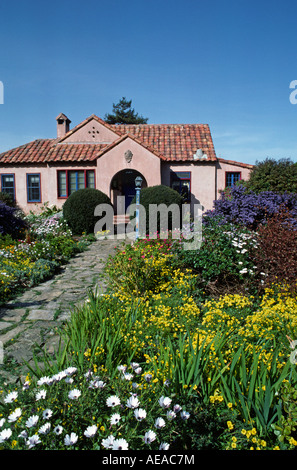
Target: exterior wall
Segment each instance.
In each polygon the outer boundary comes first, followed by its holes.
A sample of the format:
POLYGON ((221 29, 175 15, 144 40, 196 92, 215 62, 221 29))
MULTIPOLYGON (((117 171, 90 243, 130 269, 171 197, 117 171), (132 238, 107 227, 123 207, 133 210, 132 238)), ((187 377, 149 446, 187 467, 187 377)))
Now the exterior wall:
POLYGON ((199 162, 191 163, 187 162, 183 163, 165 162, 162 165, 162 184, 170 186, 170 174, 171 170, 176 172, 183 171, 191 172, 191 208, 193 211, 193 204, 201 204, 203 207, 203 211, 205 211, 213 208, 213 204, 216 194, 216 188, 215 184, 216 178, 216 170, 215 163, 209 162, 199 162))
POLYGON ((219 198, 220 196, 220 192, 225 189, 226 185, 226 172, 239 172, 241 175, 240 179, 245 180, 249 179, 250 172, 252 168, 252 165, 248 165, 232 162, 224 161, 220 159, 217 163, 217 186, 216 197, 219 198))
POLYGON ((91 169, 95 169, 95 182, 96 180, 96 167, 91 165, 84 164, 76 165, 67 164, 67 166, 63 165, 57 165, 49 166, 45 165, 33 166, 24 165, 20 166, 15 166, 0 168, 0 175, 5 174, 14 174, 15 190, 15 196, 18 206, 27 214, 32 210, 35 212, 43 206, 46 202, 51 205, 55 205, 61 209, 66 199, 67 198, 58 198, 57 175, 57 171, 67 169, 72 170, 91 169), (40 174, 41 199, 41 203, 31 202, 27 202, 27 174, 40 174))
POLYGON ((111 198, 111 182, 114 176, 121 170, 126 169, 136 170, 144 176, 148 186, 152 186, 161 184, 161 162, 159 158, 147 150, 132 139, 127 138, 97 159, 97 178, 96 187, 106 194, 111 198), (133 154, 131 162, 126 162, 125 153, 129 149, 133 154))
POLYGON ((94 143, 92 142, 101 143, 110 143, 114 141, 119 138, 119 136, 97 121, 97 120, 93 119, 87 123, 79 129, 76 130, 62 141, 64 143, 70 143, 74 142, 76 143, 81 142, 94 143))
MULTIPOLYGON (((48 177, 48 170, 45 165, 35 166, 34 167, 26 165, 27 166, 21 165, 23 166, 11 166, 3 168, 0 168, 0 175, 5 174, 14 174, 15 193, 15 197, 18 205, 26 214, 30 212, 30 210, 37 211, 39 206, 41 206, 45 202, 50 200, 48 199, 43 199, 48 193, 48 186, 51 184, 48 177), (27 174, 40 174, 41 188, 41 203, 29 202, 27 200, 27 174)), ((56 202, 50 202, 54 204, 56 202)))

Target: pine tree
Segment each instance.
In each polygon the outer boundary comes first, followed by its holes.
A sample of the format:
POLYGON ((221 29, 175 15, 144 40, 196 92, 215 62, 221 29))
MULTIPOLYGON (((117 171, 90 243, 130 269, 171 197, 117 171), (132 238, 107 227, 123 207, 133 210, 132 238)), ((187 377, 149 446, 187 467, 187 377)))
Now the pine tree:
POLYGON ((117 104, 113 104, 113 114, 106 114, 104 119, 107 123, 112 124, 146 124, 149 118, 144 118, 143 116, 139 116, 132 107, 132 100, 128 101, 124 96, 117 104))

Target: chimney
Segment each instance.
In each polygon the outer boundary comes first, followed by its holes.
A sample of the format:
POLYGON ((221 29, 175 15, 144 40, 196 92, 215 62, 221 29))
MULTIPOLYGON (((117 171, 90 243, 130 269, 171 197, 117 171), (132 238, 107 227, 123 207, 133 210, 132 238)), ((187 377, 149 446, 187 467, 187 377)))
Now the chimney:
POLYGON ((57 119, 57 137, 60 138, 64 136, 67 132, 69 132, 70 127, 69 126, 71 122, 63 113, 61 113, 57 116, 56 121, 57 119))

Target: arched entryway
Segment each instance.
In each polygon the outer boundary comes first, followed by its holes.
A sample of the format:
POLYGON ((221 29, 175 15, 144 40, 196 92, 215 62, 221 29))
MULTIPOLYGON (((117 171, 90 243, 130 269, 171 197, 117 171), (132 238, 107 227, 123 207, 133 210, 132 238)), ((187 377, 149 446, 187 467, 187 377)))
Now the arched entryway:
POLYGON ((135 195, 135 180, 137 176, 141 176, 142 180, 142 188, 147 187, 147 182, 143 175, 139 172, 135 170, 131 169, 124 169, 115 174, 111 181, 110 194, 111 200, 113 204, 115 213, 116 215, 125 214, 135 195), (117 198, 122 195, 124 198, 117 198))

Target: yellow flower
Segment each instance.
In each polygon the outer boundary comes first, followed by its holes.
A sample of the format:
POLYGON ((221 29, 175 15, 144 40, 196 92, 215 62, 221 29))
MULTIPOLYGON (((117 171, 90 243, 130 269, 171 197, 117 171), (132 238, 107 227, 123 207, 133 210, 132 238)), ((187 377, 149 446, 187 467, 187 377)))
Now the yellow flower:
POLYGON ((289 439, 289 443, 292 445, 296 446, 297 445, 297 441, 292 437, 289 439))

